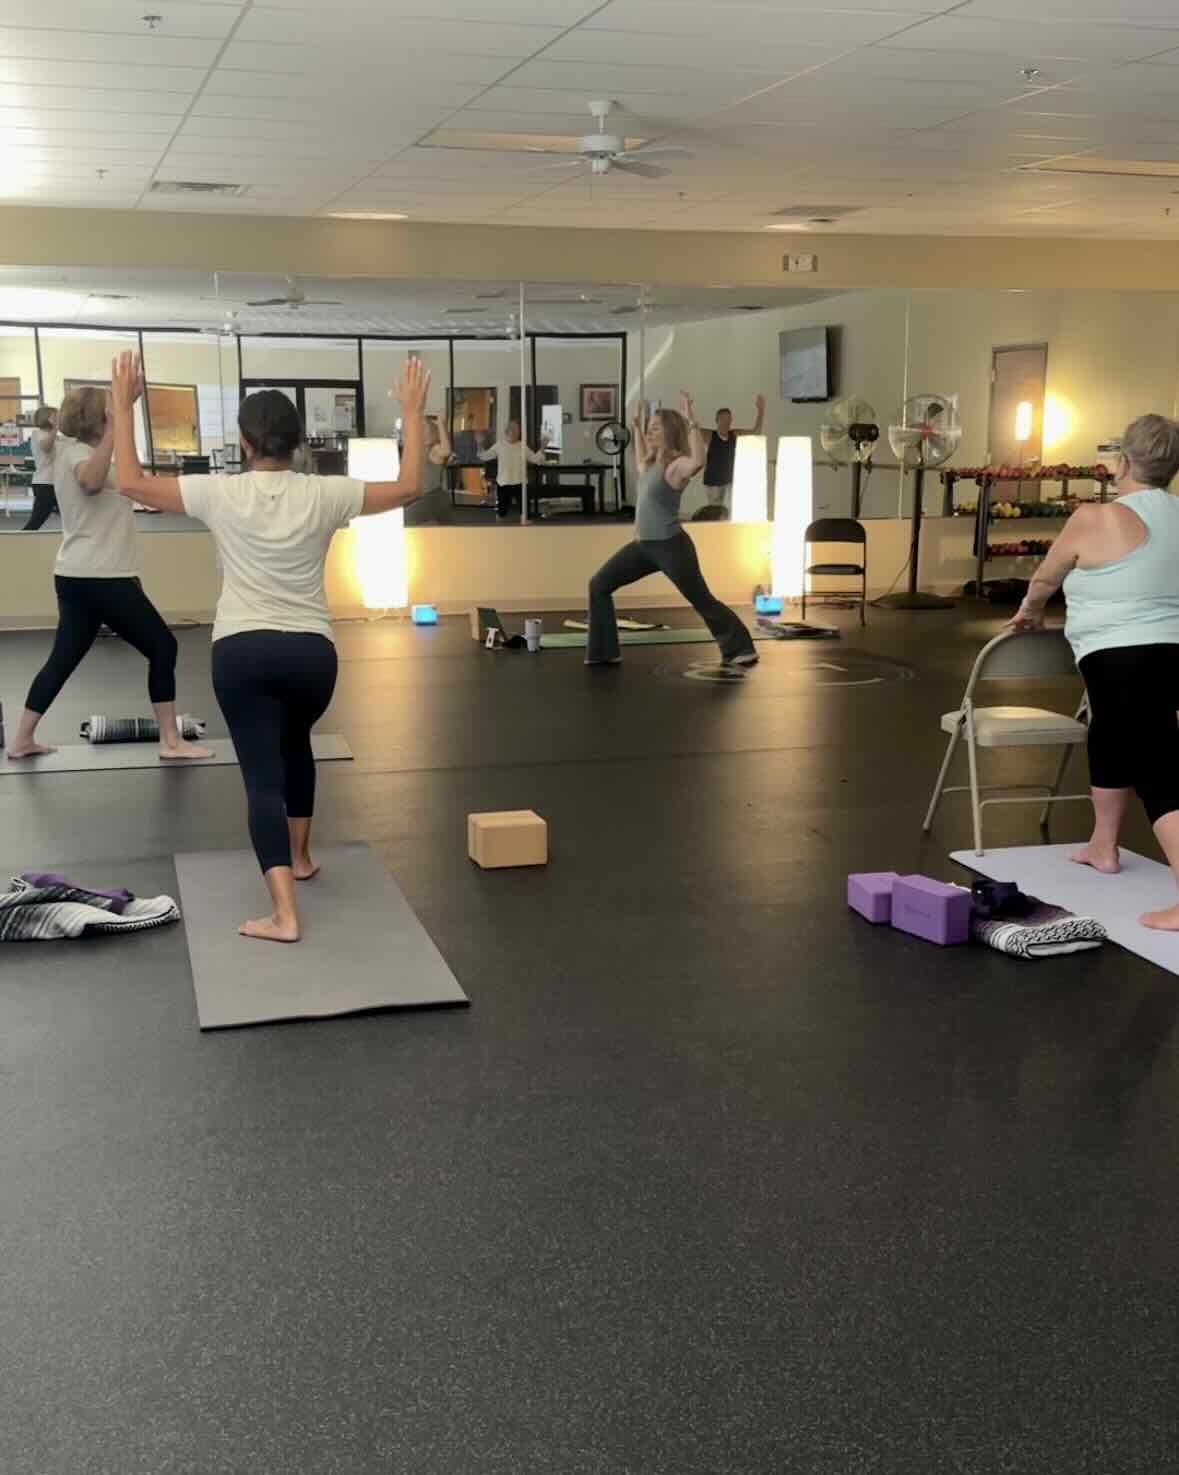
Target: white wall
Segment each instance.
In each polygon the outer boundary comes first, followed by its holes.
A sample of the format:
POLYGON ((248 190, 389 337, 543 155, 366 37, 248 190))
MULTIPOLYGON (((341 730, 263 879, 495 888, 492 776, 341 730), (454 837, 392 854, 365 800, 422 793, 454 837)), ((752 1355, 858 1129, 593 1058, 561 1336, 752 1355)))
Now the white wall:
MULTIPOLYGON (((752 424, 755 394, 763 392, 767 401, 765 431, 772 468, 777 437, 784 435, 815 436, 828 406, 785 402, 780 397, 779 332, 823 324, 838 328, 838 391, 864 397, 886 418, 900 401, 904 379, 906 293, 883 291, 845 294, 797 308, 746 314, 646 332, 645 397, 676 408, 681 388, 691 391, 703 426, 712 426, 717 408, 731 407, 737 426, 752 424)), ((847 471, 815 470, 815 512, 847 513, 850 494, 847 471)), ((885 488, 882 474, 873 481, 864 511, 877 514, 895 505, 895 481, 885 488)), ((639 394, 639 334, 630 337, 630 379, 628 401, 639 394)), ((696 481, 685 496, 684 509, 689 516, 705 501, 702 485, 696 481)))
MULTIPOLYGON (((1097 291, 944 291, 846 293, 801 307, 647 332, 646 398, 674 406, 681 388, 692 389, 703 424, 710 424, 718 405, 732 406, 738 424, 750 422, 753 395, 760 389, 767 397, 766 432, 771 463, 779 434, 809 434, 816 437, 815 510, 845 513, 849 505, 848 472, 823 469, 816 435, 827 406, 783 403, 778 386, 778 333, 785 329, 823 324, 838 328, 841 347, 836 393, 864 397, 875 407, 883 431, 906 393, 959 393, 964 434, 956 463, 980 464, 986 456, 992 349, 1021 344, 1048 343, 1047 392, 1050 415, 1044 453, 1047 462, 1093 463, 1098 442, 1120 433, 1129 420, 1150 410, 1173 415, 1179 407, 1179 294, 1097 291)), ((898 474, 878 469, 868 486, 863 509, 867 517, 897 515, 898 474)), ((937 477, 928 477, 925 510, 936 515, 942 503, 937 477)), ((631 396, 638 391, 638 334, 631 335, 631 396)), ((684 500, 689 514, 705 500, 698 482, 684 500)), ((885 439, 876 458, 883 463, 893 460, 885 439)))

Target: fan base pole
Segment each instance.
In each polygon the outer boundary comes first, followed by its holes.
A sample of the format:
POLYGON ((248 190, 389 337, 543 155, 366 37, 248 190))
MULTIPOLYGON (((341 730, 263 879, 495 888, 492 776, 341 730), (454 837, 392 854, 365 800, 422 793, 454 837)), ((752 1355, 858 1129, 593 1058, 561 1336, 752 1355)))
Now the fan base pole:
POLYGON ((957 602, 952 599, 918 591, 906 591, 883 596, 871 602, 873 607, 886 609, 913 610, 926 610, 954 608, 957 602))

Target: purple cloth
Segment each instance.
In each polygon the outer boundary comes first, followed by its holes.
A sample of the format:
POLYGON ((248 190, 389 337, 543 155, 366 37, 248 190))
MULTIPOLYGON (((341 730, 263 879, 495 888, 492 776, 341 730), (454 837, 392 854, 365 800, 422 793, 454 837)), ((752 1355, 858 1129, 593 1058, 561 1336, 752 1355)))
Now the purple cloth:
POLYGON ((69 880, 60 874, 27 872, 20 875, 23 881, 36 888, 65 887, 75 890, 83 890, 110 900, 112 904, 110 910, 117 915, 122 915, 127 905, 134 900, 133 894, 122 888, 105 889, 100 887, 84 886, 69 880))

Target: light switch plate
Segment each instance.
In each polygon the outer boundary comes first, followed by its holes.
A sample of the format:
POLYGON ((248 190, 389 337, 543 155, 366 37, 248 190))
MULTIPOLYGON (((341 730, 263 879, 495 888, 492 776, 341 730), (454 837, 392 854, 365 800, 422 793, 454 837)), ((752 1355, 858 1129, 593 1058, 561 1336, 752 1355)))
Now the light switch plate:
POLYGON ((788 272, 799 272, 812 273, 817 270, 817 256, 811 252, 807 254, 788 254, 783 259, 783 269, 788 272))

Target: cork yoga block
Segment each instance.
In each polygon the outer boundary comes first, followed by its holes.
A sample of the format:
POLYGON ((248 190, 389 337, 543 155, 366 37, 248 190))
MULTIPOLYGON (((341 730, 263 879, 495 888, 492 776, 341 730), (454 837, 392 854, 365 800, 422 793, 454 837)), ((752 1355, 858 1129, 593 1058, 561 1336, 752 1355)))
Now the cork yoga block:
POLYGON ((468 815, 468 846, 470 859, 482 868, 489 869, 545 865, 548 858, 547 822, 533 811, 509 811, 468 815))

